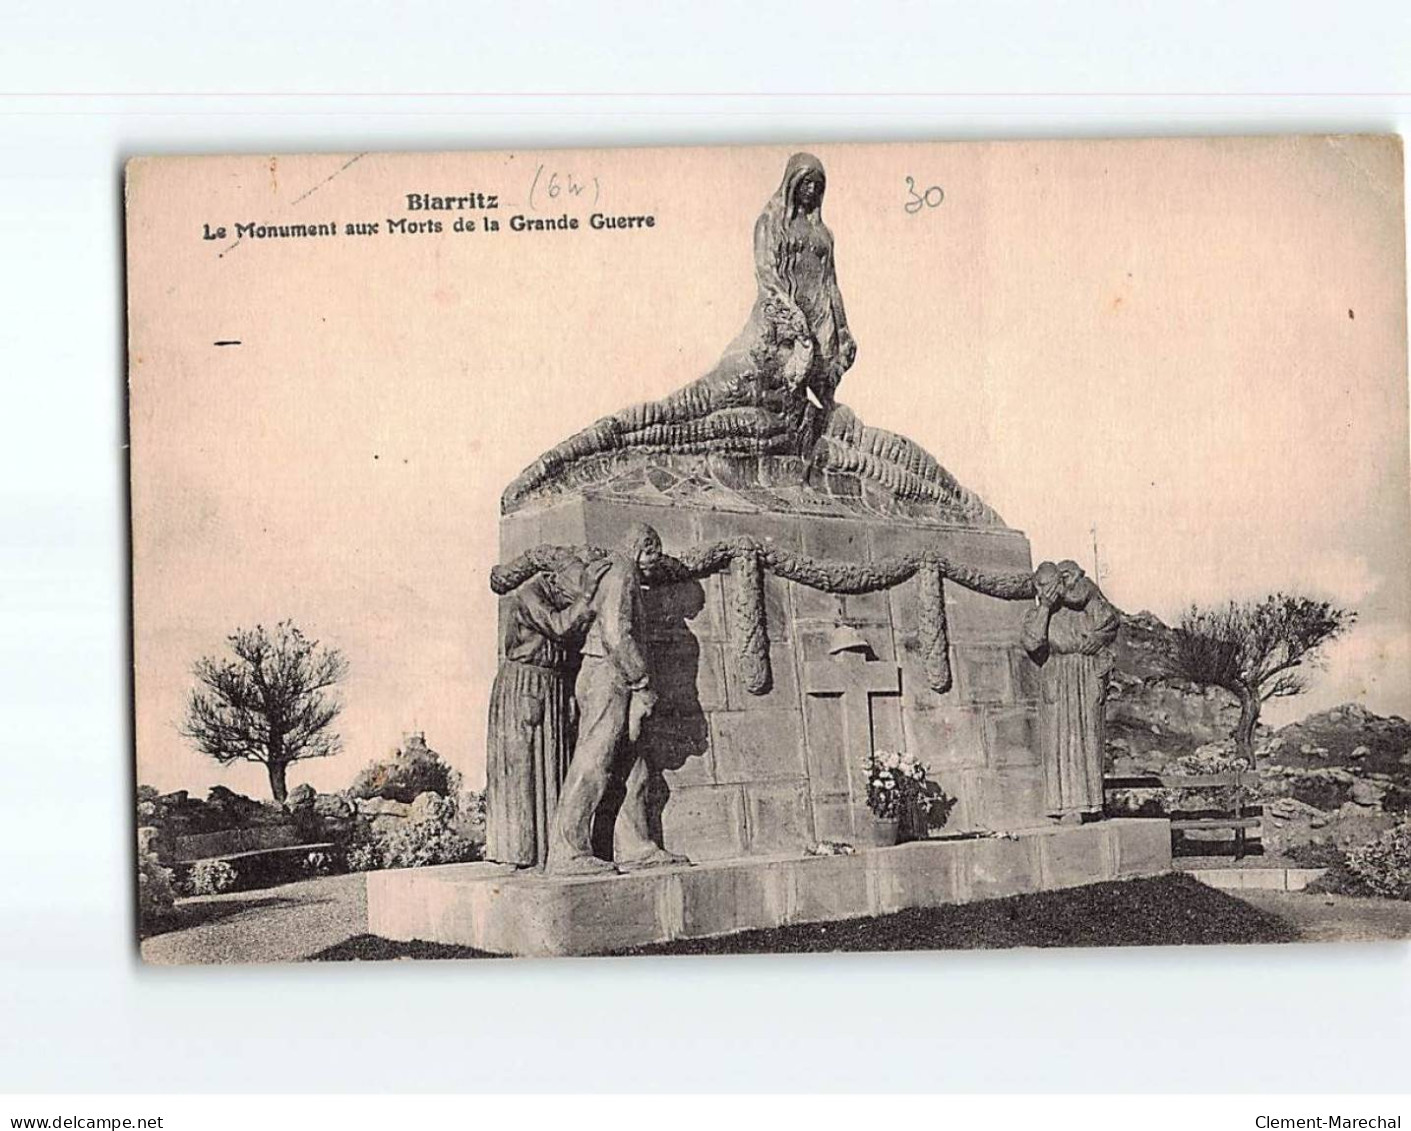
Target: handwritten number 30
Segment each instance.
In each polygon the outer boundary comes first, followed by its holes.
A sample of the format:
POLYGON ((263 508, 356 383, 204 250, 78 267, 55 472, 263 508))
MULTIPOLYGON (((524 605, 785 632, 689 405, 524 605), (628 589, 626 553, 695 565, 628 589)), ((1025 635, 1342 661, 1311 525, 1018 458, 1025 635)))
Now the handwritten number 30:
POLYGON ((934 208, 940 205, 944 199, 944 191, 939 185, 933 185, 920 192, 916 190, 914 178, 908 175, 905 179, 909 198, 904 204, 904 208, 907 213, 914 215, 920 212, 924 208, 934 208))

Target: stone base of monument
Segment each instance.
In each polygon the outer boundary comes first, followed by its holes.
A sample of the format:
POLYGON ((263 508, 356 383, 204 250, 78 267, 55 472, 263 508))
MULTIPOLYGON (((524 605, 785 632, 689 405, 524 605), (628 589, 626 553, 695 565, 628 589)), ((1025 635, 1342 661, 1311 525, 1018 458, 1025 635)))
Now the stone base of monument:
POLYGON ((935 839, 835 856, 755 857, 601 877, 557 878, 488 862, 369 873, 367 880, 369 932, 387 939, 461 945, 499 954, 532 956, 601 954, 680 939, 694 939, 799 923, 829 922, 1163 873, 1171 868, 1169 821, 1162 819, 1120 819, 1080 826, 1058 826, 970 839, 935 839))

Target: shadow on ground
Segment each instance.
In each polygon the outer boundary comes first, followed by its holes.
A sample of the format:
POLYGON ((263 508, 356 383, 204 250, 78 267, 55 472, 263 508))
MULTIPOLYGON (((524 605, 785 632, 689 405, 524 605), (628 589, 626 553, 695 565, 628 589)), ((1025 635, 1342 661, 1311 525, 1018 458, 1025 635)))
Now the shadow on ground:
POLYGON ((260 891, 179 899, 169 921, 144 935, 139 945, 143 961, 160 965, 298 962, 367 930, 366 879, 361 873, 303 880, 260 891))
POLYGON ((248 913, 258 913, 282 906, 291 907, 302 902, 295 899, 258 895, 247 899, 228 899, 218 902, 186 902, 179 904, 169 916, 143 929, 140 938, 153 938, 231 918, 248 913))
MULTIPOLYGON (((679 941, 618 952, 624 954, 728 954, 1088 946, 1118 946, 1294 942, 1299 932, 1281 918, 1180 874, 1121 881, 974 903, 910 910, 886 916, 745 932, 720 938, 679 941)), ((364 934, 312 956, 319 960, 492 957, 471 948, 421 942, 397 943, 364 934)))

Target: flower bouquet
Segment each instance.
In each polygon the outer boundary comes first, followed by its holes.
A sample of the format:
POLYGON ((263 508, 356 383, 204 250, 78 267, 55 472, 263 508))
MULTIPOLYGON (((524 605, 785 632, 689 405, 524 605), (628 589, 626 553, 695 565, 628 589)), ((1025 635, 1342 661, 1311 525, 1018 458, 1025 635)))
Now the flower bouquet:
POLYGON ((943 795, 938 785, 928 779, 926 767, 906 752, 875 751, 864 759, 867 788, 867 803, 878 823, 878 843, 886 843, 891 827, 897 830, 890 841, 923 839, 927 834, 929 813, 932 807, 943 795))

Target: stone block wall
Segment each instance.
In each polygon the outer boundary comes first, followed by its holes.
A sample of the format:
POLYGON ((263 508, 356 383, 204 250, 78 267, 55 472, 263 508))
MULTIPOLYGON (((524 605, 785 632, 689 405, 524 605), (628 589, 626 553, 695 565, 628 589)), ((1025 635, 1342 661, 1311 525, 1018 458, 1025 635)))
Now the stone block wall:
MULTIPOLYGON (((648 591, 640 634, 661 700, 644 727, 641 745, 660 772, 656 800, 665 845, 698 860, 801 851, 820 840, 862 840, 867 811, 858 749, 908 750, 922 760, 954 801, 944 831, 1010 830, 1042 823, 1042 780, 1037 751, 1038 672, 1017 642, 1025 604, 985 597, 949 581, 945 585, 954 684, 944 695, 927 688, 917 634, 914 580, 887 592, 838 597, 766 575, 765 596, 772 676, 769 692, 753 696, 740 685, 727 613, 727 574, 648 591), (837 624, 851 625, 865 638, 876 658, 843 674, 823 665, 843 663, 828 651, 837 624), (855 697, 815 691, 838 678, 874 686, 869 711, 858 716, 855 697)), ((697 543, 748 533, 822 559, 865 561, 935 546, 958 562, 995 569, 1028 571, 1032 565, 1027 540, 1016 530, 943 527, 910 519, 838 518, 789 513, 707 511, 574 496, 549 507, 518 512, 501 520, 501 561, 540 543, 620 545, 633 523, 648 522, 659 531, 668 554, 697 543)))

